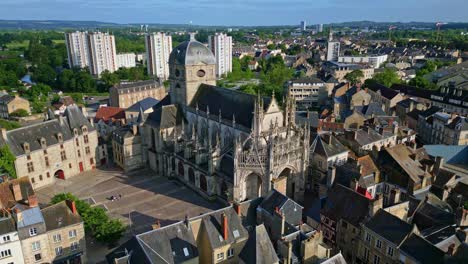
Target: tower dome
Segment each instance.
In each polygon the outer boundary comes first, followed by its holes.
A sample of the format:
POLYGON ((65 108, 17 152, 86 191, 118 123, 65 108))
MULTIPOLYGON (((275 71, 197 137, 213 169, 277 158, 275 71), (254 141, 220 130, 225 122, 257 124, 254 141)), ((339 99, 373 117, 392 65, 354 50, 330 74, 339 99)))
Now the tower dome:
POLYGON ((191 40, 182 43, 175 48, 171 53, 169 59, 169 64, 188 65, 201 65, 216 64, 214 56, 210 49, 201 43, 195 40, 191 40))

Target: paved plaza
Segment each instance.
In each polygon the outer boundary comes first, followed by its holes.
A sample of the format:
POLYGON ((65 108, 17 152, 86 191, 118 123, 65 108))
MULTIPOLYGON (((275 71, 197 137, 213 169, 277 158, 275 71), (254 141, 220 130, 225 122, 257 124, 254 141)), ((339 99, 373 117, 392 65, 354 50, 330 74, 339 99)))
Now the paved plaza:
MULTIPOLYGON (((144 170, 126 174, 119 170, 105 170, 97 169, 91 172, 87 172, 64 181, 60 180, 53 185, 36 191, 41 205, 46 205, 56 193, 70 192, 93 205, 105 208, 110 216, 120 219, 130 227, 123 241, 133 234, 137 234, 151 229, 151 225, 159 221, 162 226, 182 220, 187 216, 191 217, 223 207, 220 203, 208 201, 189 188, 178 182, 169 180, 165 177, 157 176, 152 171, 144 170), (122 198, 116 201, 110 201, 109 197, 121 194, 122 198)), ((100 258, 100 256, 93 257, 90 251, 90 257, 100 258)))

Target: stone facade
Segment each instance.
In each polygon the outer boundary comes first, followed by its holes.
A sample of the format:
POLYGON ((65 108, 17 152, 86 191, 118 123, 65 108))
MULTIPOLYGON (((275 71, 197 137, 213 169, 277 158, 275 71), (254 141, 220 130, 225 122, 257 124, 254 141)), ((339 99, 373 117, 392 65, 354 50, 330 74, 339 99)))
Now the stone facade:
POLYGON ((112 145, 114 162, 120 167, 126 171, 131 171, 143 167, 146 161, 144 159, 142 155, 142 139, 139 133, 139 127, 135 125, 132 126, 119 128, 114 131, 112 137, 112 145))
POLYGON ((29 101, 16 95, 14 96, 6 95, 2 95, 4 96, 0 96, 0 118, 8 119, 12 113, 20 109, 26 110, 29 113, 31 113, 30 109, 30 105, 29 101))
POLYGON ((15 163, 17 177, 28 176, 34 188, 40 188, 54 183, 56 179, 66 179, 74 176, 84 171, 88 171, 94 169, 96 165, 96 151, 98 143, 97 133, 93 126, 89 123, 79 109, 75 106, 69 106, 64 116, 54 119, 9 131, 2 130, 2 139, 10 148, 16 158, 15 163))
POLYGON ((143 148, 147 150, 148 161, 152 169, 163 175, 177 178, 207 197, 220 198, 231 201, 241 201, 266 195, 268 191, 287 183, 286 193, 292 198, 302 200, 304 189, 304 180, 308 163, 308 152, 309 130, 295 126, 295 109, 293 100, 287 100, 285 110, 280 109, 275 98, 258 97, 223 88, 212 86, 216 83, 215 61, 211 51, 197 41, 190 41, 182 44, 174 50, 169 61, 171 86, 170 97, 162 101, 148 117, 144 126, 143 148))
POLYGON ((127 108, 140 101, 148 97, 152 97, 159 100, 163 98, 166 94, 166 90, 162 84, 153 80, 148 81, 132 82, 125 83, 121 83, 112 87, 109 89, 110 97, 110 105, 114 107, 127 108))

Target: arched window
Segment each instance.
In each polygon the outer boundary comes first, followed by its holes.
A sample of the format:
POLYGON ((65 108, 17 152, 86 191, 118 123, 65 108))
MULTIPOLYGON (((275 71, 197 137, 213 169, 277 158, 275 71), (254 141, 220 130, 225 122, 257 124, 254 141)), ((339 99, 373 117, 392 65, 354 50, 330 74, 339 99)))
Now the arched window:
POLYGON ((180 177, 184 177, 185 173, 184 166, 183 167, 183 162, 180 161, 178 165, 178 173, 180 177))
POLYGON ((194 185, 195 185, 195 174, 193 169, 191 168, 189 168, 189 182, 194 185))
POLYGON ((200 189, 201 189, 206 192, 207 190, 207 182, 206 178, 202 173, 200 176, 200 189))

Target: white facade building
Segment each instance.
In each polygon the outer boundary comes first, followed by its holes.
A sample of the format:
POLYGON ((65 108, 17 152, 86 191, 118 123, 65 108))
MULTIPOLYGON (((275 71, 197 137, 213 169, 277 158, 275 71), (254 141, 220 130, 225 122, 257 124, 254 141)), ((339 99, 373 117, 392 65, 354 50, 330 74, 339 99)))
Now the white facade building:
POLYGON ((136 67, 136 54, 134 53, 120 53, 122 54, 117 54, 116 59, 116 61, 117 69, 122 68, 129 68, 136 67))
POLYGON ((105 70, 112 72, 117 70, 115 41, 114 36, 108 33, 96 32, 74 32, 65 34, 66 43, 69 67, 89 68, 91 74, 98 76, 105 70))
POLYGON ((77 32, 65 33, 65 42, 67 49, 68 63, 70 67, 75 67, 84 68, 89 66, 89 56, 87 36, 87 32, 83 32, 75 31, 77 32))
POLYGON ((169 76, 169 68, 168 64, 169 56, 172 50, 172 37, 162 32, 156 33, 148 33, 145 38, 146 53, 147 67, 148 71, 148 75, 152 76, 156 76, 163 80, 167 80, 169 76))
POLYGON ((336 41, 330 41, 328 42, 327 55, 327 61, 337 61, 339 57, 340 49, 340 42, 336 41))
POLYGON ((218 78, 232 71, 232 37, 222 33, 217 33, 209 37, 208 40, 209 47, 215 56, 216 62, 216 74, 218 78))
POLYGON ((114 72, 117 68, 116 61, 116 53, 115 40, 114 36, 108 33, 96 32, 88 32, 89 51, 90 63, 89 67, 91 74, 98 76, 104 71, 114 72))
POLYGON ((307 26, 306 25, 306 21, 301 21, 300 26, 301 30, 304 31, 305 31, 307 26))
POLYGON ((373 56, 339 56, 338 58, 338 62, 342 63, 363 64, 368 64, 372 67, 375 68, 379 68, 383 63, 387 61, 388 57, 388 55, 377 55, 373 56))
POLYGON ((24 260, 22 248, 18 233, 16 229, 14 220, 10 217, 5 217, 0 219, 0 225, 2 229, 2 233, 0 235, 0 264, 8 264, 12 263, 19 264, 23 264, 24 260))

